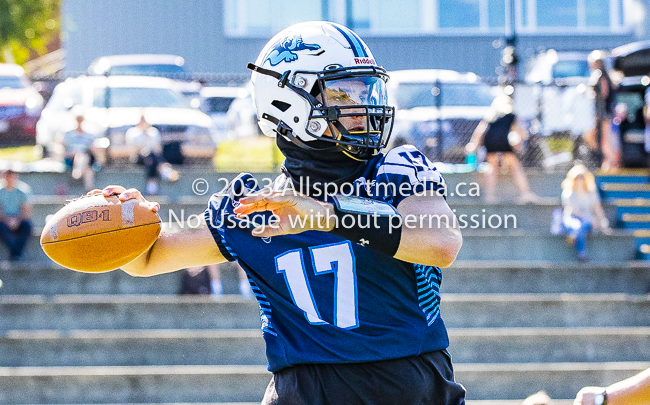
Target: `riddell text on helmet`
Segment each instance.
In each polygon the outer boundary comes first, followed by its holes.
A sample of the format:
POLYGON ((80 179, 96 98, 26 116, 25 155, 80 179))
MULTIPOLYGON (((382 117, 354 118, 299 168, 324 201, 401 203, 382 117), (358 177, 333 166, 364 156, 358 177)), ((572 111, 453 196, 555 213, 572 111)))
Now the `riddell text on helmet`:
POLYGON ((354 63, 357 65, 363 64, 364 65, 370 64, 372 65, 376 65, 376 63, 374 59, 370 58, 354 58, 354 63))

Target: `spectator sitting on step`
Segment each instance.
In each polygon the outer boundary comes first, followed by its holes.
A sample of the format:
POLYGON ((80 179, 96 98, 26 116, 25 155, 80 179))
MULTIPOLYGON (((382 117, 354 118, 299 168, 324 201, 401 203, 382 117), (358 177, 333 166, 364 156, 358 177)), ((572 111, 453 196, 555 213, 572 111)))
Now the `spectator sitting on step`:
POLYGON ((562 222, 564 230, 567 235, 567 243, 575 246, 579 261, 584 262, 588 260, 587 253, 587 236, 593 228, 610 235, 609 223, 605 215, 598 194, 594 176, 584 165, 577 165, 570 169, 562 183, 562 197, 563 215, 562 222))
POLYGON ((161 175, 167 180, 174 181, 178 176, 177 171, 175 174, 176 178, 174 178, 173 170, 170 165, 165 163, 162 154, 162 140, 159 130, 148 123, 145 117, 144 113, 142 113, 138 124, 128 130, 125 135, 126 139, 126 143, 130 148, 130 159, 140 165, 144 166, 147 182, 146 189, 147 195, 153 195, 157 194, 161 175))
MULTIPOLYGON (((186 269, 183 273, 182 277, 180 294, 209 294, 214 298, 219 298, 223 293, 223 288, 221 280, 221 270, 218 264, 213 264, 206 267, 193 267, 186 269)), ((238 265, 239 289, 241 296, 245 299, 250 300, 255 299, 245 271, 238 265)))
POLYGON ((645 405, 650 404, 650 367, 636 375, 605 387, 598 387, 594 386, 582 388, 578 393, 572 405, 645 405))
POLYGON ((180 289, 179 294, 184 295, 206 295, 211 294, 210 274, 205 267, 191 267, 186 269, 182 272, 180 289))
POLYGON ((3 177, 4 183, 0 187, 0 240, 9 248, 11 261, 21 260, 25 246, 32 232, 31 211, 31 206, 29 202, 29 197, 31 193, 30 187, 25 183, 18 179, 18 174, 9 169, 4 172, 3 177))
POLYGON ((94 171, 93 166, 96 161, 97 150, 94 145, 96 137, 86 131, 83 127, 84 118, 81 114, 76 116, 76 120, 77 124, 76 128, 65 133, 63 138, 64 156, 64 161, 67 167, 72 169, 71 175, 73 179, 77 180, 83 178, 84 186, 87 191, 94 189, 94 171))
MULTIPOLYGON (((225 264, 214 264, 207 267, 210 275, 211 285, 211 293, 214 298, 218 298, 223 293, 223 289, 221 279, 221 271, 220 266, 225 264)), ((238 265, 239 290, 241 295, 244 299, 250 300, 255 299, 247 276, 244 270, 238 265)))

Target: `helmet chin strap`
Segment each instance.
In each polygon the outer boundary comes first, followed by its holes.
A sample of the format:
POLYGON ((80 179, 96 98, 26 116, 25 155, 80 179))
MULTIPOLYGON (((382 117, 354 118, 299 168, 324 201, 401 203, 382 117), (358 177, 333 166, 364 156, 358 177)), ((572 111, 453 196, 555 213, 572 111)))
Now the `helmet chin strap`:
POLYGON ((284 136, 277 136, 276 141, 279 148, 286 158, 283 164, 283 170, 292 180, 295 187, 302 187, 303 192, 311 193, 326 183, 340 184, 353 181, 361 175, 367 162, 353 159, 337 150, 330 148, 321 148, 327 141, 311 141, 317 144, 316 147, 304 148, 299 146, 284 136))

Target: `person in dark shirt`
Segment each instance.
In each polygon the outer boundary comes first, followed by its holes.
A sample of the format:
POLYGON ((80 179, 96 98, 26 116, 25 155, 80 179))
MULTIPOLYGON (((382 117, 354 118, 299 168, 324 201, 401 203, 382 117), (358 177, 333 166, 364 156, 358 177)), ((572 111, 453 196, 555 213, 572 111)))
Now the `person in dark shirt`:
POLYGON ((490 166, 486 172, 485 191, 485 198, 487 202, 499 202, 496 194, 497 176, 501 164, 511 170, 515 184, 520 192, 519 202, 535 202, 539 197, 531 191, 524 171, 515 152, 521 148, 523 142, 528 136, 526 132, 519 124, 513 110, 511 97, 507 95, 500 95, 494 99, 486 116, 479 124, 475 130, 470 141, 465 148, 467 153, 475 153, 481 142, 487 151, 486 160, 490 166))

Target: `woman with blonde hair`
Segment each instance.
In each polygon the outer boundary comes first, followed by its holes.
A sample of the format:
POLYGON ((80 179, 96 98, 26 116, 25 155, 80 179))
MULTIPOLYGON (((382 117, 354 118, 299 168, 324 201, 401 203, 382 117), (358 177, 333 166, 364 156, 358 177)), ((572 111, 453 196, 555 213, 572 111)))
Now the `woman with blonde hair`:
POLYGON ((528 182, 515 151, 521 149, 522 141, 526 139, 528 134, 519 124, 517 119, 513 112, 512 99, 509 95, 501 94, 494 99, 488 112, 484 118, 478 125, 465 149, 467 154, 475 153, 481 142, 486 148, 486 161, 491 165, 486 174, 486 190, 485 194, 487 202, 497 202, 496 193, 497 174, 500 163, 510 169, 515 183, 520 192, 519 202, 532 202, 537 200, 538 196, 530 190, 528 182))
POLYGON ((608 234, 611 230, 600 201, 594 176, 584 165, 576 165, 570 169, 562 183, 563 226, 567 235, 567 243, 574 245, 578 256, 578 260, 583 262, 588 261, 586 241, 588 235, 593 228, 608 234))

